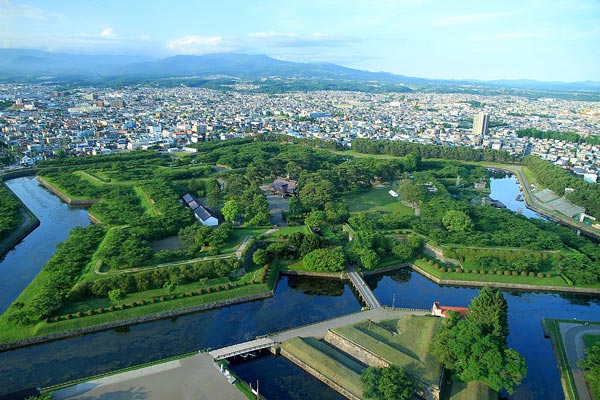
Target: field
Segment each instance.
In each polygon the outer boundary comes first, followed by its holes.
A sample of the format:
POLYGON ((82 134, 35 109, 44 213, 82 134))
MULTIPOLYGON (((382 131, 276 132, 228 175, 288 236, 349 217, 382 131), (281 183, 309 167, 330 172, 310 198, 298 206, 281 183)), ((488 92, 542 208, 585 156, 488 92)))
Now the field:
POLYGON ((417 317, 413 316, 396 320, 391 320, 378 323, 367 321, 357 324, 334 329, 335 332, 366 348, 391 363, 406 369, 408 373, 429 383, 437 386, 440 378, 441 366, 437 360, 430 354, 430 343, 440 324, 440 319, 431 317, 417 317))
POLYGON ((366 367, 350 358, 332 347, 314 338, 295 338, 284 342, 281 346, 282 350, 292 355, 305 363, 323 375, 357 396, 362 397, 362 385, 360 382, 360 374, 366 367))
POLYGON ((392 213, 399 213, 402 215, 414 215, 413 209, 402 204, 399 199, 391 196, 388 192, 390 190, 389 186, 384 188, 375 188, 365 193, 347 195, 342 198, 347 203, 351 213, 362 212, 371 212, 380 211, 392 213))

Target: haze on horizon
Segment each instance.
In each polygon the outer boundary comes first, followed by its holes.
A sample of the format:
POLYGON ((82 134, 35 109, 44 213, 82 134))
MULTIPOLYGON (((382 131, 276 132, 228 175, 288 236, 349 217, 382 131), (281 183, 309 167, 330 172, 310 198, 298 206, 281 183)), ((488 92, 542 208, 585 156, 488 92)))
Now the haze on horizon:
POLYGON ((392 0, 350 1, 334 0, 246 1, 224 0, 217 2, 148 0, 144 2, 128 0, 81 1, 59 0, 0 0, 0 48, 24 48, 87 54, 124 54, 163 57, 174 55, 231 52, 266 55, 283 60, 303 62, 328 62, 354 68, 428 78, 451 79, 533 79, 543 81, 600 81, 600 0, 502 0, 478 1, 392 0))

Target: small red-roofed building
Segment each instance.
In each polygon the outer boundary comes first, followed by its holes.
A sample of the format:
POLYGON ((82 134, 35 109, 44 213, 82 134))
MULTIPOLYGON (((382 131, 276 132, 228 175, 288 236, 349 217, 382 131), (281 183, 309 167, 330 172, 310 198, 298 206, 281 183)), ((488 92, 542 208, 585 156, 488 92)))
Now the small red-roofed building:
POLYGON ((442 306, 438 302, 434 302, 431 311, 433 316, 441 317, 445 318, 449 316, 449 311, 454 311, 459 313, 463 319, 467 317, 468 308, 464 307, 442 306))

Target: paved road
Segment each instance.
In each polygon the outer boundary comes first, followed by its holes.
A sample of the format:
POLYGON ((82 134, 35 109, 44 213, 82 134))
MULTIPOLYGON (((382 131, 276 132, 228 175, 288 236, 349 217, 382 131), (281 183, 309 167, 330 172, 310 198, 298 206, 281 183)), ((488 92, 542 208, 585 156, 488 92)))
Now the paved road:
POLYGON ((596 325, 586 325, 579 323, 560 323, 560 331, 567 355, 567 359, 570 366, 575 384, 580 400, 592 400, 591 394, 583 376, 583 371, 577 366, 577 362, 585 357, 585 345, 582 338, 586 334, 593 334, 600 335, 600 326, 596 325))
POLYGON ((247 400, 245 396, 238 391, 214 365, 212 357, 207 353, 203 353, 179 360, 173 361, 90 381, 54 392, 53 400, 71 399, 86 400, 129 400, 133 399, 146 400, 185 399, 201 399, 212 400, 216 399, 231 400, 247 400))

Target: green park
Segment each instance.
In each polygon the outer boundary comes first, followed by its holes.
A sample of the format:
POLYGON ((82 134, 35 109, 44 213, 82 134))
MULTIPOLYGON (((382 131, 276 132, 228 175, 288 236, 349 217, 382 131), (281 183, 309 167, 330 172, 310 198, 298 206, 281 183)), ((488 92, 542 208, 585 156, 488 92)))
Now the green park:
MULTIPOLYGON (((411 266, 432 280, 478 286, 489 284, 527 289, 600 291, 600 250, 595 243, 567 227, 541 219, 532 219, 484 203, 489 193, 490 165, 522 168, 527 179, 561 194, 567 186, 577 188, 568 200, 585 208, 590 215, 600 215, 600 190, 575 181, 546 162, 516 158, 502 151, 447 147, 356 139, 351 152, 339 149, 334 143, 290 138, 282 135, 263 135, 253 138, 195 144, 197 153, 162 154, 148 150, 115 155, 47 160, 36 165, 38 180, 71 204, 86 204, 94 225, 74 229, 33 281, 0 318, 0 343, 9 344, 33 338, 43 338, 173 315, 268 296, 274 291, 280 272, 341 274, 350 269, 371 273, 390 268, 411 266), (276 192, 288 205, 280 216, 283 222, 272 226, 267 185, 278 178, 295 185, 293 192, 276 192), (189 194, 221 222, 216 226, 203 225, 183 200, 189 194)), ((407 351, 401 340, 390 332, 397 330, 408 332, 400 320, 382 325, 355 325, 338 333, 394 359, 388 361, 432 385, 439 376, 439 362, 428 356, 430 349, 416 343, 417 349, 407 351)), ((316 341, 299 339, 284 346, 290 352, 310 358, 306 362, 327 366, 324 375, 345 371, 343 379, 355 383, 363 368, 316 341), (331 364, 320 361, 327 356, 331 364)), ((0 238, 6 238, 24 223, 18 200, 3 186, 0 191, 0 238)), ((479 380, 497 392, 508 384, 473 375, 468 370, 453 374, 465 389, 480 391, 479 380)), ((470 335, 489 328, 467 326, 455 320, 449 328, 470 335)), ((437 319, 425 319, 423 330, 432 338, 441 326, 437 319)), ((455 360, 452 355, 438 354, 448 368, 455 360)))

